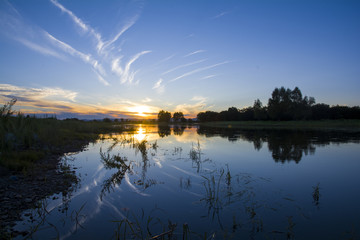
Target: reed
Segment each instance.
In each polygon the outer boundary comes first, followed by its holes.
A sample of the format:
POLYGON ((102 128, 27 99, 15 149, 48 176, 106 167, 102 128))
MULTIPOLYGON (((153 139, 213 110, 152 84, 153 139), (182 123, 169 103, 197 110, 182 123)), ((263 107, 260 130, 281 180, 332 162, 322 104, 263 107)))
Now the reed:
POLYGON ((313 191, 312 195, 313 199, 313 203, 317 206, 319 205, 320 194, 320 190, 319 183, 317 185, 313 187, 313 191))

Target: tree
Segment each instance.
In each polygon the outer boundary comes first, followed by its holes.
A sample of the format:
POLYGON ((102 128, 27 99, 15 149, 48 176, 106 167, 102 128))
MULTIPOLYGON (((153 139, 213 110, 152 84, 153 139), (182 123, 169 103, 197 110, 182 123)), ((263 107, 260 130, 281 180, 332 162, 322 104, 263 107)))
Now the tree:
POLYGON ((161 110, 158 114, 158 121, 161 122, 170 122, 171 117, 171 113, 167 111, 161 110))
POLYGON ((239 110, 235 107, 231 107, 229 108, 228 109, 228 119, 226 120, 231 121, 238 121, 239 119, 239 110))
POLYGON ((266 120, 267 118, 266 108, 264 106, 263 108, 262 102, 258 99, 257 98, 254 102, 253 108, 254 114, 254 119, 257 120, 266 120))
POLYGON ((173 120, 176 122, 181 122, 179 121, 184 122, 184 118, 185 120, 183 113, 181 112, 175 112, 173 115, 173 120))
POLYGON ((201 112, 197 114, 197 117, 198 121, 202 122, 206 122, 217 121, 219 120, 219 113, 212 111, 207 111, 205 112, 201 112))
POLYGON ((277 88, 272 92, 272 96, 268 102, 268 113, 271 119, 276 120, 295 120, 306 119, 310 117, 311 113, 311 106, 315 103, 315 99, 313 97, 309 97, 305 96, 303 99, 300 89, 296 86, 293 91, 288 88, 281 87, 281 89, 277 88))

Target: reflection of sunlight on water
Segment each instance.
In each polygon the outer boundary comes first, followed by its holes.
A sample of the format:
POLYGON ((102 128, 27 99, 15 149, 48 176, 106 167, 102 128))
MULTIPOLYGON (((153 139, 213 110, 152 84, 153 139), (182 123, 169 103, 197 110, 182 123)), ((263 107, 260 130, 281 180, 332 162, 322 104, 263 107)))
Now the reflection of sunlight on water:
POLYGON ((135 139, 138 139, 136 140, 141 141, 145 139, 146 135, 144 133, 146 132, 145 129, 143 129, 141 125, 140 126, 136 132, 136 134, 134 134, 135 139))

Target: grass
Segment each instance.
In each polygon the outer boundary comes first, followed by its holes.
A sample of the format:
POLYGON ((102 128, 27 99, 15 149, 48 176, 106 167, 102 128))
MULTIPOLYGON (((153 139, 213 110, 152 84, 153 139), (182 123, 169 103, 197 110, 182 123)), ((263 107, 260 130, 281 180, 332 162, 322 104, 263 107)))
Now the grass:
POLYGON ((19 114, 16 116, 11 116, 3 113, 0 117, 0 165, 10 170, 20 171, 29 169, 39 160, 50 154, 55 152, 62 153, 66 147, 73 148, 78 145, 82 145, 87 142, 95 141, 101 133, 114 132, 122 131, 123 127, 120 123, 111 123, 99 121, 92 121, 88 122, 76 120, 58 120, 54 118, 40 118, 30 117, 19 114))
POLYGON ((304 129, 339 130, 356 131, 360 131, 360 120, 319 120, 317 121, 224 121, 214 122, 198 123, 202 126, 216 127, 227 128, 250 129, 304 129))

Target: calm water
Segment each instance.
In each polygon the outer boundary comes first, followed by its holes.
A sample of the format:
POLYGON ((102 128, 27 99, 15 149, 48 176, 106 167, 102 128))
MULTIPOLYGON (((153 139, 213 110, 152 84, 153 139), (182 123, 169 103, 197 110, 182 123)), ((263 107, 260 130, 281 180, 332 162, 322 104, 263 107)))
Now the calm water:
POLYGON ((173 238, 182 239, 183 235, 196 239, 204 239, 205 234, 212 239, 234 238, 251 239, 345 239, 358 239, 360 235, 360 154, 360 133, 285 131, 262 131, 198 128, 173 128, 142 125, 136 125, 136 132, 122 134, 104 135, 103 139, 89 145, 86 151, 64 157, 63 167, 70 166, 80 181, 67 196, 56 195, 43 202, 41 209, 26 212, 28 219, 18 224, 18 229, 34 229, 33 239, 42 239, 57 238, 64 239, 105 239, 131 237, 146 239, 151 232, 152 236, 169 231, 169 221, 177 225, 173 232, 173 238))

